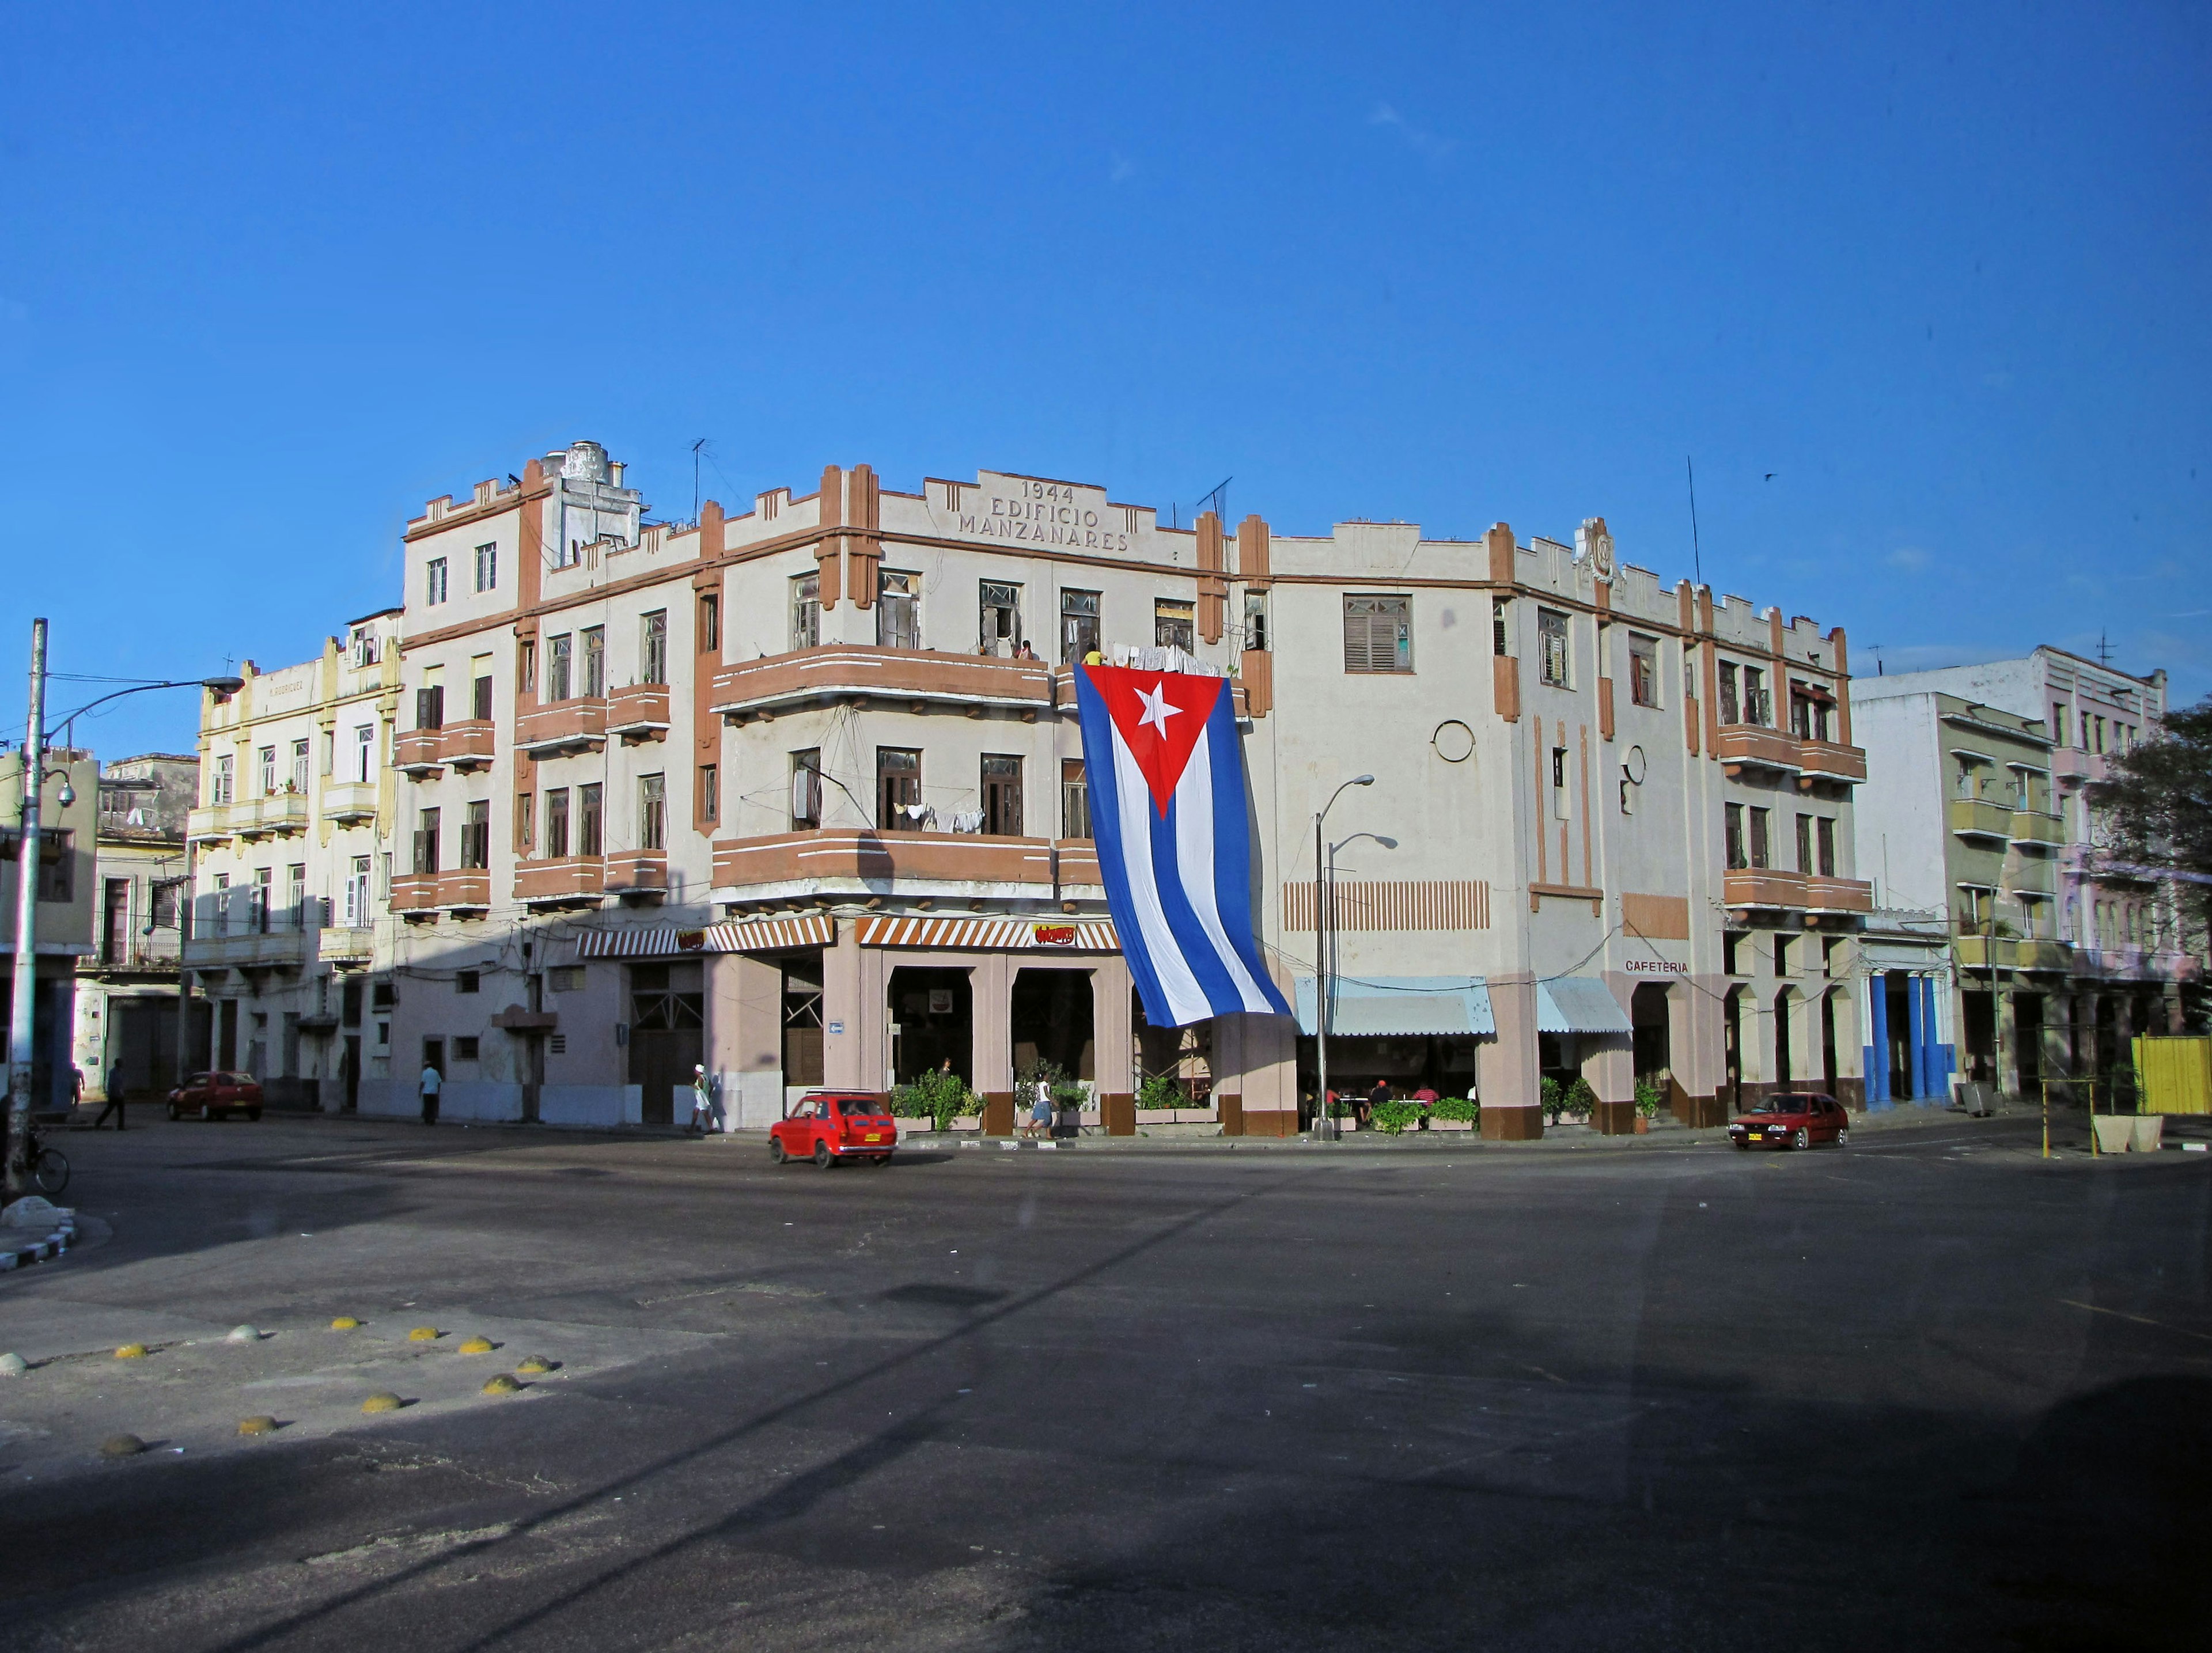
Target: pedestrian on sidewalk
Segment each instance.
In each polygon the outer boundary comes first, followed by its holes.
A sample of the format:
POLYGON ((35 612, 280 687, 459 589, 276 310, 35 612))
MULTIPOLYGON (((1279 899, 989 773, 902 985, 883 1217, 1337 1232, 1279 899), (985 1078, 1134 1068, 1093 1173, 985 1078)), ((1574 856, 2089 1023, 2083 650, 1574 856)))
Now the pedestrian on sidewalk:
POLYGON ((101 1114, 96 1118, 93 1128, 96 1130, 105 1123, 110 1112, 115 1115, 115 1127, 119 1133, 125 1128, 125 1087, 124 1065, 118 1060, 112 1067, 107 1077, 106 1090, 106 1104, 101 1114))
POLYGON ((709 1079, 703 1064, 695 1065, 695 1077, 692 1087, 694 1100, 689 1133, 703 1137, 713 1130, 713 1122, 709 1079))
POLYGON ((437 1124, 442 1076, 435 1067, 426 1062, 418 1082, 421 1094, 422 1121, 426 1127, 437 1124))

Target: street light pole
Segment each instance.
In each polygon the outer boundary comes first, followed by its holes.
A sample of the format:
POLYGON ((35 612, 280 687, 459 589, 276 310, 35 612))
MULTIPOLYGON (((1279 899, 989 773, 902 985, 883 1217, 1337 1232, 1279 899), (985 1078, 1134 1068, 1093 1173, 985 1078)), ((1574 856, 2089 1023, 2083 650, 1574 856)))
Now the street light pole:
POLYGON ((43 732, 47 621, 40 617, 33 622, 27 737, 21 753, 17 881, 10 1010, 9 1101, 6 1137, 5 1199, 18 1198, 32 1190, 28 1149, 33 1076, 36 961, 37 879, 40 863, 40 795, 45 775, 43 732))
POLYGON ((1372 786, 1375 777, 1370 773, 1340 784, 1315 819, 1316 889, 1317 1091, 1314 1134, 1316 1140, 1334 1140, 1339 1133, 1330 1112, 1328 1063, 1328 1038, 1332 1013, 1331 970, 1334 927, 1333 893, 1326 875, 1323 835, 1325 818, 1344 791, 1353 786, 1372 786))

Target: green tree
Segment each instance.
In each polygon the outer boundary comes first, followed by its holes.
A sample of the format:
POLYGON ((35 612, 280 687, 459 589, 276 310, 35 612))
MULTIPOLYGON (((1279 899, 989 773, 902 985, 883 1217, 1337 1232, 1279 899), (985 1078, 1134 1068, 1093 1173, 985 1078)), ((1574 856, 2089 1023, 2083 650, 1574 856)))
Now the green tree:
POLYGON ((2109 760, 2106 779, 2086 788, 2087 801, 2104 817, 2102 860, 2110 864, 2151 867, 2182 874, 2171 885, 2187 930, 2200 937, 2212 920, 2212 696, 2191 708, 2168 714, 2156 734, 2109 760))

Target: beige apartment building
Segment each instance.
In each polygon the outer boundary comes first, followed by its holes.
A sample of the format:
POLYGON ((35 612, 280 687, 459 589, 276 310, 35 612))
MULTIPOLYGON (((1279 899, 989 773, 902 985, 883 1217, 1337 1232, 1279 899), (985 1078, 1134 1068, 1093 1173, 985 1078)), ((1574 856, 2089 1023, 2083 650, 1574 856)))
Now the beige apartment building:
POLYGON ((176 1079, 178 986, 181 957, 187 818, 198 801, 198 763, 196 755, 149 753, 108 762, 100 766, 94 877, 94 947, 77 963, 74 1061, 85 1078, 87 1098, 106 1101, 118 1073, 126 1097, 164 1096, 176 1079))
MULTIPOLYGON (((580 441, 410 522, 398 673, 379 680, 392 712, 390 932, 375 943, 363 1109, 410 1113, 422 1066, 441 1069, 447 1116, 592 1123, 680 1121, 694 1062, 708 1067, 725 1126, 761 1126, 812 1084, 879 1088, 949 1060, 986 1099, 987 1129, 1010 1127, 1017 1073, 1048 1059, 1091 1085, 1095 1116, 1120 1131, 1145 1073, 1178 1075, 1194 1117, 1231 1134, 1295 1132, 1315 1082, 1316 814, 1329 803, 1338 949, 1328 1057, 1334 1085, 1480 1090, 1488 1135, 1536 1135, 1540 1079, 1590 1079, 1602 1128, 1627 1129, 1639 1076, 1694 1121, 1766 1087, 1817 1085, 1857 1102, 1861 1058, 1852 948, 1871 894, 1856 866, 1852 795, 1860 779, 1844 635, 1620 562, 1601 519, 1565 539, 1430 539, 1413 524, 1349 521, 1319 537, 1279 534, 1259 515, 1175 526, 1093 486, 994 471, 894 490, 865 465, 829 467, 811 493, 773 489, 734 517, 710 501, 696 523, 655 523, 601 447, 580 441), (1261 945, 1297 1018, 1227 1016, 1188 1030, 1146 1027, 1099 882, 1071 672, 1092 659, 1228 677, 1242 734, 1261 945)), ((290 889, 293 849, 231 836, 227 875, 290 889)), ((210 744, 249 767, 302 737, 235 714, 210 744)))
POLYGON ((396 778, 391 762, 398 707, 401 616, 396 610, 354 621, 343 638, 329 638, 319 659, 267 672, 246 661, 235 694, 204 693, 199 743, 200 800, 187 819, 194 900, 182 957, 210 1015, 197 1019, 191 1066, 250 1071, 261 1079, 269 1106, 342 1106, 356 1097, 362 1078, 384 1073, 390 1051, 375 1042, 376 1006, 365 1000, 379 915, 384 908, 396 778))

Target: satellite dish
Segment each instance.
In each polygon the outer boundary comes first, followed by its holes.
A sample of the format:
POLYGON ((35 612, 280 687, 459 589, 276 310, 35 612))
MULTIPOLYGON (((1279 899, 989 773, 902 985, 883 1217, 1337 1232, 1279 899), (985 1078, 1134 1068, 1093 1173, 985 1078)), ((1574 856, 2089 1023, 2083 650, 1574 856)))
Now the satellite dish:
POLYGON ((1639 786, 1644 782, 1647 770, 1645 754, 1640 745, 1632 745, 1625 755, 1622 765, 1624 775, 1632 784, 1639 786))
POLYGON ((1475 740, 1470 726, 1459 720, 1449 720, 1438 725, 1432 733, 1431 744, 1438 757, 1447 763, 1456 763, 1465 762, 1474 753, 1475 740))

